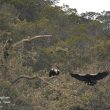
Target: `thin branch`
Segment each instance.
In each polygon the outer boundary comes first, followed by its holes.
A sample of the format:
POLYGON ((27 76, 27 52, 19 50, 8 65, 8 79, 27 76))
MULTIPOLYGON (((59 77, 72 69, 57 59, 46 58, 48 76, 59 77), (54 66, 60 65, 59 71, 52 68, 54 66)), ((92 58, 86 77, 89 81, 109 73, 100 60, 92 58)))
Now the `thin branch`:
POLYGON ((26 79, 31 80, 37 78, 37 76, 29 77, 30 76, 21 75, 21 76, 17 78, 13 81, 12 80, 12 84, 15 84, 18 80, 22 79, 26 79))
POLYGON ((14 48, 22 43, 27 42, 25 43, 29 43, 33 40, 39 38, 45 38, 53 36, 51 35, 37 35, 39 36, 29 37, 26 39, 22 39, 22 40, 15 43, 15 45, 14 43, 12 47, 14 48))
MULTIPOLYGON (((56 90, 57 90, 57 86, 56 88, 55 85, 52 84, 45 80, 45 78, 47 78, 49 77, 40 77, 36 75, 37 76, 31 76, 33 77, 22 75, 21 76, 17 78, 13 81, 12 82, 11 86, 12 85, 14 84, 21 79, 23 79, 32 80, 37 78, 41 80, 47 84, 52 88, 56 90)), ((51 78, 49 78, 49 79, 50 79, 51 78)))

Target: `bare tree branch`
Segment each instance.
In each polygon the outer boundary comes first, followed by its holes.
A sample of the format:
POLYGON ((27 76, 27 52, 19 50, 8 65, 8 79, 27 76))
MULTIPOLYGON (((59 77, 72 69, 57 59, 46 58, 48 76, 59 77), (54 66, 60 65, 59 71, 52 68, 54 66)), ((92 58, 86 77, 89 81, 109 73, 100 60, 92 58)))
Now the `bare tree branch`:
POLYGON ((27 42, 25 43, 29 43, 33 40, 39 38, 45 38, 53 36, 51 35, 37 35, 39 36, 29 37, 26 39, 22 39, 22 40, 15 43, 15 45, 14 43, 12 47, 14 48, 22 43, 27 42))
MULTIPOLYGON (((55 85, 52 84, 45 80, 45 79, 49 77, 41 77, 40 77, 36 75, 31 77, 29 76, 21 75, 21 76, 17 78, 13 81, 12 82, 11 86, 12 85, 14 84, 21 79, 23 79, 32 80, 37 78, 41 80, 47 84, 50 86, 48 87, 54 88, 52 89, 58 90, 56 86, 55 88, 55 85)), ((53 78, 53 77, 52 76, 52 78, 53 78)), ((50 79, 51 78, 49 78, 49 79, 50 79)))

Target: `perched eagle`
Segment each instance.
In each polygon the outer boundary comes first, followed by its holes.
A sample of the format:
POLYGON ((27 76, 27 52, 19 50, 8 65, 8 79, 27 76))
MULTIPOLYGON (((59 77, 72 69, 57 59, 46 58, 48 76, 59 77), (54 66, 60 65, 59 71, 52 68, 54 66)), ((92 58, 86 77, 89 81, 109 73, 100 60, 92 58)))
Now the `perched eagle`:
POLYGON ((59 75, 60 72, 58 68, 51 68, 51 70, 49 72, 49 77, 57 75, 59 75))
POLYGON ((110 74, 110 72, 106 71, 104 72, 100 72, 96 74, 70 74, 71 76, 81 81, 83 81, 89 85, 95 85, 96 84, 98 80, 102 79, 108 75, 110 74))

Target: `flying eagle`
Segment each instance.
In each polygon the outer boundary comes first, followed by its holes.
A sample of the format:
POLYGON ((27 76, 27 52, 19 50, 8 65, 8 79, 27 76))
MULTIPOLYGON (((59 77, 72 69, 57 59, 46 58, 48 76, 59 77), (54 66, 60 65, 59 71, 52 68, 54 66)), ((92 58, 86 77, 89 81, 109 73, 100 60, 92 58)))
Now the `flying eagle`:
POLYGON ((89 85, 95 85, 96 84, 98 80, 102 79, 108 75, 110 74, 110 72, 106 71, 102 72, 100 72, 96 74, 70 74, 71 76, 81 81, 83 81, 89 85))

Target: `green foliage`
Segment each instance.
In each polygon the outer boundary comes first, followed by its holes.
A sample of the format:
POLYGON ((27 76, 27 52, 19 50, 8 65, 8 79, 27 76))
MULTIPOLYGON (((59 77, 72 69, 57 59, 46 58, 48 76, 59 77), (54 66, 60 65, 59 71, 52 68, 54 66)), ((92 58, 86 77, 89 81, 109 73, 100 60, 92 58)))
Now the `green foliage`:
MULTIPOLYGON (((23 109, 30 110, 86 110, 110 110, 110 95, 109 91, 110 87, 109 85, 110 81, 109 78, 101 81, 94 87, 90 87, 87 85, 74 79, 69 76, 70 73, 92 73, 99 72, 99 70, 105 70, 109 69, 110 65, 110 52, 109 54, 110 46, 110 40, 103 35, 102 30, 103 23, 99 19, 95 20, 92 18, 96 15, 102 17, 101 14, 90 12, 82 14, 82 16, 77 15, 77 9, 72 9, 67 5, 60 7, 55 5, 58 0, 0 0, 0 48, 1 52, 0 67, 0 96, 7 96, 11 97, 10 110, 25 110, 23 109), (35 36, 40 34, 52 34, 52 37, 44 39, 42 38, 36 39, 31 42, 22 43, 15 48, 11 48, 9 51, 9 56, 6 62, 3 62, 2 52, 4 44, 8 38, 13 38, 13 43, 12 45, 26 38, 35 36), (58 65, 60 68, 60 73, 59 77, 48 78, 48 75, 50 68, 55 65, 58 65), (15 84, 11 85, 14 80, 21 75, 31 76, 36 75, 45 79, 36 78, 31 80, 23 78, 19 79, 15 84)), ((106 18, 105 16, 102 21, 106 18)))

